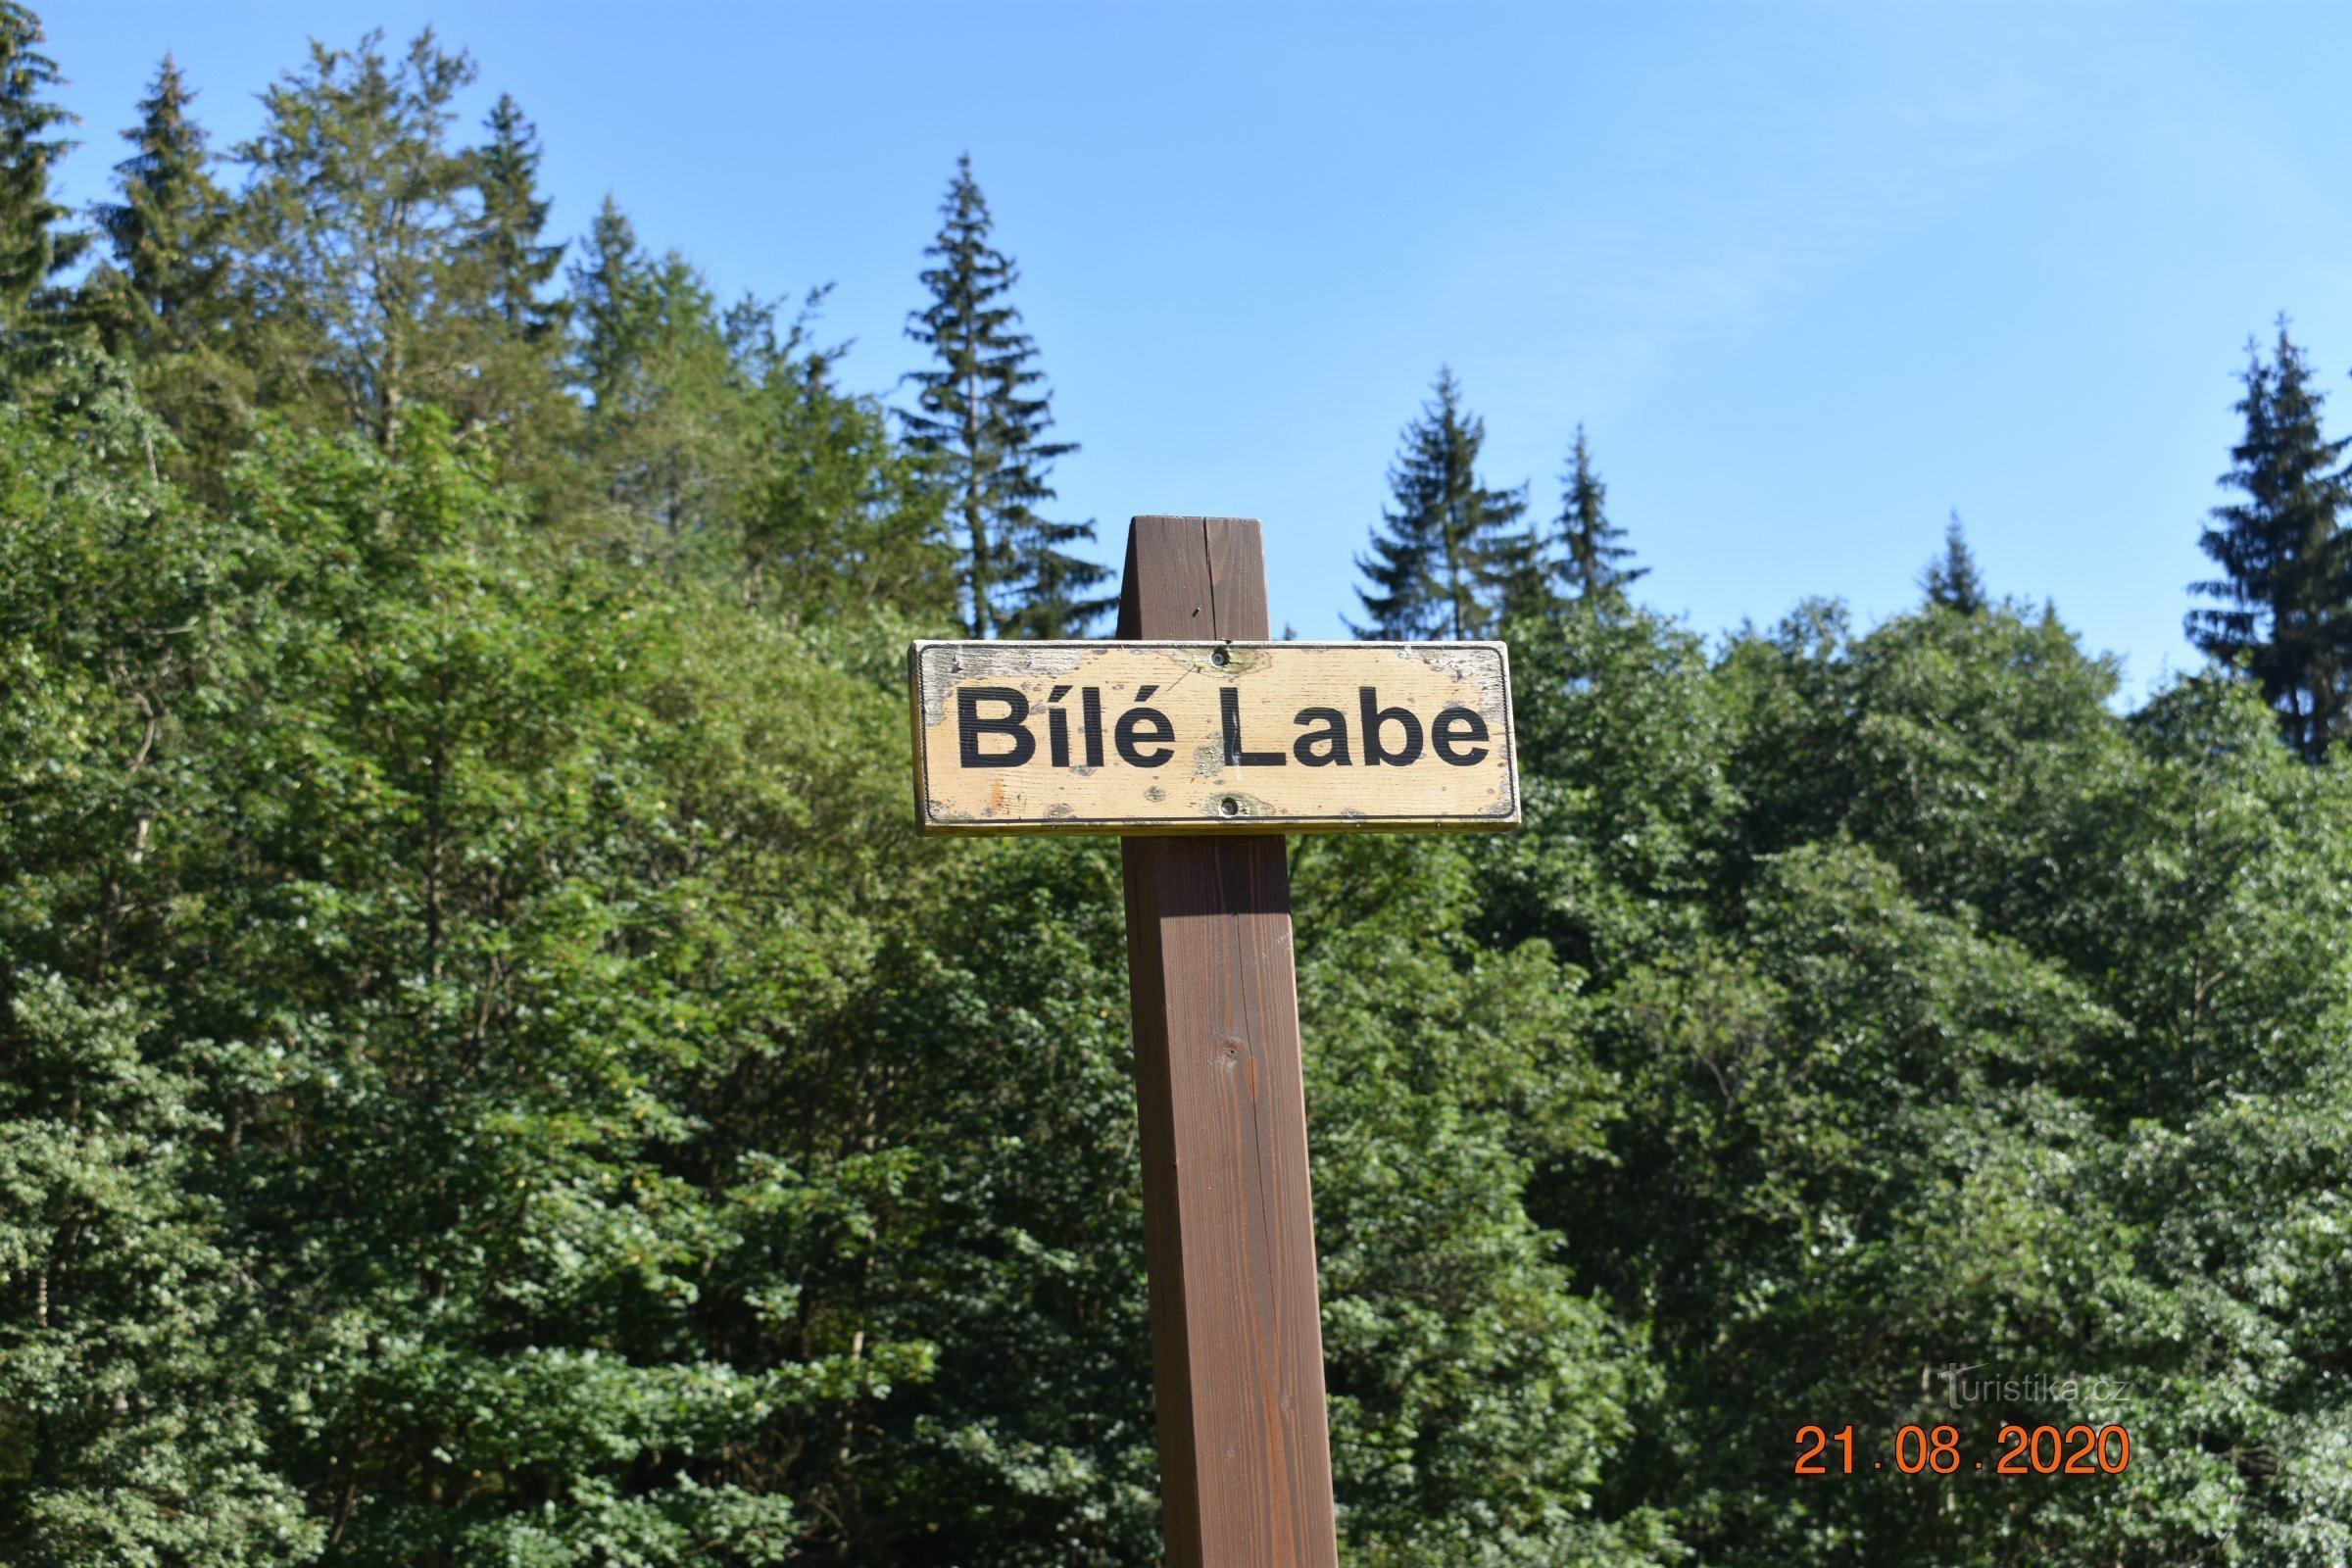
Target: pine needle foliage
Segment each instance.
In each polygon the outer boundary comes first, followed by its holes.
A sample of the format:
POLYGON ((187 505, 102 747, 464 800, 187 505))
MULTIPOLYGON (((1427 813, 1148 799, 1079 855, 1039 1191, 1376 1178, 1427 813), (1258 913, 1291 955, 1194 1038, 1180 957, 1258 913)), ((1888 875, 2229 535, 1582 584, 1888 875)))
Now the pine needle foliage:
POLYGON ((1524 489, 1490 487, 1476 471, 1486 426, 1463 406, 1461 387, 1449 368, 1442 367, 1420 416, 1406 427, 1389 477, 1393 499, 1372 538, 1370 554, 1354 562, 1367 585, 1356 590, 1366 620, 1353 628, 1358 635, 1388 640, 1464 639, 1483 635, 1494 621, 1501 582, 1509 580, 1518 562, 1509 541, 1527 506, 1524 489))
MULTIPOLYGON (((1117 851, 1080 838, 938 847, 907 828, 906 646, 970 619, 1014 636, 1082 623, 1077 542, 1035 524, 1056 443, 967 164, 933 255, 932 440, 852 386, 807 307, 720 298, 687 257, 642 243, 617 204, 559 230, 527 120, 502 99, 474 147, 456 144, 449 90, 471 67, 431 43, 322 52, 270 96, 248 189, 221 197, 176 68, 159 73, 99 226, 107 255, 70 294, 49 270, 68 242, 44 183, 12 185, 17 291, 0 331, 0 1562, 11 1568, 1129 1568, 1163 1555, 1117 851), (560 298, 553 235, 588 228, 560 298)), ((2352 1555, 2352 1276, 2343 1268, 2352 1102, 2352 767, 2319 753, 2343 687, 2342 445, 2285 334, 2252 359, 2201 631, 2231 665, 2173 679, 2126 712, 2116 662, 1980 583, 1955 520, 1921 606, 1863 632, 1832 602, 1716 640, 1644 607, 1581 438, 1556 523, 1479 476, 1484 431, 1448 375, 1407 437, 1382 535, 1394 636, 1509 629, 1524 823, 1508 835, 1312 836, 1291 852, 1341 1551, 1366 1568, 1821 1568, 1856 1563, 2343 1565, 2352 1555), (1858 1470, 1904 1425, 1956 1428, 1970 1460, 2041 1420, 2127 1428, 2132 1457, 2115 1474, 1818 1480, 1789 1472, 1792 1421, 1853 1422, 1858 1470), (2082 1377, 2068 1403, 1951 1396, 1993 1370, 2082 1377)), ((0 173, 59 134, 34 19, 0 0, 0 173)))
POLYGON ((965 628, 970 636, 1081 636, 1115 601, 1099 590, 1110 573, 1072 549, 1094 540, 1094 524, 1048 521, 1038 509, 1055 498, 1049 477, 1054 460, 1078 451, 1075 443, 1044 439, 1054 422, 1034 341, 1019 329, 1020 315, 1008 298, 1020 275, 1014 263, 991 243, 993 221, 967 154, 960 158, 940 209, 941 228, 925 255, 934 264, 919 274, 932 303, 910 315, 906 336, 930 351, 934 364, 907 376, 917 392, 915 409, 900 412, 908 444, 931 461, 947 495, 946 514, 964 541, 961 582, 965 628))
POLYGON ((1947 519, 1943 552, 1923 570, 1920 583, 1926 602, 1965 614, 1981 613, 1989 604, 1983 578, 1968 544, 1956 509, 1947 519))
POLYGON ((88 235, 61 227, 70 211, 55 200, 51 187, 51 169, 74 143, 53 133, 75 118, 48 96, 63 83, 54 61, 38 49, 46 37, 38 17, 17 0, 0 0, 0 318, 19 321, 38 291, 80 257, 88 235))
POLYGON ((226 313, 229 210, 227 198, 213 178, 207 134, 190 112, 194 97, 174 58, 167 54, 140 108, 140 122, 122 133, 136 151, 114 167, 121 200, 97 205, 92 214, 109 255, 90 292, 104 302, 100 322, 110 348, 134 355, 187 351, 215 334, 226 313))
POLYGON ((480 203, 479 224, 466 249, 484 275, 477 286, 484 304, 518 337, 534 343, 561 332, 569 315, 564 302, 541 297, 557 276, 566 246, 542 240, 553 204, 539 192, 538 174, 543 156, 535 128, 510 94, 501 96, 484 122, 490 139, 475 152, 474 180, 480 203))
POLYGON ((2270 359, 2250 340, 2237 409, 2245 428, 2232 452, 2233 466, 2217 481, 2243 498, 2213 509, 2199 543, 2223 575, 2193 585, 2195 594, 2221 601, 2221 608, 2195 609, 2186 617, 2187 636, 2210 657, 2247 671, 2277 712, 2282 735, 2300 755, 2315 760, 2346 733, 2352 701, 2352 563, 2342 518, 2352 494, 2342 464, 2352 438, 2328 439, 2321 428, 2324 395, 2311 385, 2310 369, 2281 318, 2270 359))
POLYGON ((1560 542, 1559 572, 1563 587, 1573 596, 1600 603, 1623 604, 1628 586, 1647 574, 1647 568, 1628 566, 1634 553, 1624 541, 1624 530, 1610 521, 1605 513, 1606 487, 1594 467, 1584 426, 1580 422, 1575 432, 1568 468, 1563 477, 1563 508, 1557 525, 1560 542))

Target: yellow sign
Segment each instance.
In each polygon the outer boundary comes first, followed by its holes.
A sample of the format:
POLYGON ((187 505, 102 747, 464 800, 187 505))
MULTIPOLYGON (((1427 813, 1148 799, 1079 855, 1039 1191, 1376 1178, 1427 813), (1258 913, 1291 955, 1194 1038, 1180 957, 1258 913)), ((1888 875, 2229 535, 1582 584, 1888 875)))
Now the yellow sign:
POLYGON ((1499 643, 1208 643, 959 641, 915 643, 910 653, 918 825, 926 833, 1161 833, 1504 829, 1520 822, 1506 649, 1499 643))

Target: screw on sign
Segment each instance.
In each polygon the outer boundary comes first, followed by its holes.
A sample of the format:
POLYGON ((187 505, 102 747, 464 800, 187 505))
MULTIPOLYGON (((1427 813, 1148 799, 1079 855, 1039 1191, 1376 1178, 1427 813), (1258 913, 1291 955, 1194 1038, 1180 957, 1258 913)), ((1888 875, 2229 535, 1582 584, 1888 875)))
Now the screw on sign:
POLYGON ((1521 819, 1506 654, 1499 643, 1271 643, 1260 528, 1254 519, 1139 516, 1131 524, 1116 640, 1105 642, 918 642, 909 655, 918 827, 926 833, 1112 833, 1121 834, 1166 1560, 1170 1568, 1336 1568, 1336 1546, 1284 832, 1510 829, 1521 819))

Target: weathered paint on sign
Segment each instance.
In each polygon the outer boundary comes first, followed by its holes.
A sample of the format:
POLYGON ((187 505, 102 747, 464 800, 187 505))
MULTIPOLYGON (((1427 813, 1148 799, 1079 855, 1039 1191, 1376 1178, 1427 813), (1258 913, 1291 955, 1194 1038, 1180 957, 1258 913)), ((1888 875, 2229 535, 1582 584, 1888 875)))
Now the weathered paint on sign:
POLYGON ((924 833, 1165 833, 1511 828, 1521 819, 1505 647, 1498 643, 962 642, 917 642, 910 653, 918 821, 924 833))

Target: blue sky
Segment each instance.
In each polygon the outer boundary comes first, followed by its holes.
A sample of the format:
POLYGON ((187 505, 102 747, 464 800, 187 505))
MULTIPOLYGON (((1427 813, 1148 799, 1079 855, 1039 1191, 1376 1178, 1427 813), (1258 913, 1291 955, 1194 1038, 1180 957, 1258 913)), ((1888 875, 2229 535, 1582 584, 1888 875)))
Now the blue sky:
POLYGON ((2124 658, 2129 694, 2198 660, 2180 635, 2200 522, 2226 462, 2244 340, 2284 309, 2352 430, 2352 166, 2339 125, 2352 13, 2317 6, 1759 4, 1605 6, 834 5, 387 4, 51 0, 44 15, 87 144, 63 171, 71 200, 98 198, 157 58, 175 50, 220 146, 252 131, 258 92, 316 37, 345 45, 378 24, 398 42, 428 23, 480 62, 471 114, 510 90, 541 126, 557 228, 576 236, 611 189, 651 245, 682 249, 726 296, 835 286, 825 325, 856 342, 846 378, 881 392, 915 362, 901 332, 954 158, 967 149, 1024 281, 1018 298, 1052 381, 1060 434, 1083 445, 1056 472, 1064 514, 1098 518, 1107 560, 1135 512, 1215 512, 1265 518, 1276 622, 1336 636, 1398 435, 1446 362, 1488 425, 1487 471, 1552 511, 1571 430, 1582 420, 1654 602, 1706 632, 1776 618, 1807 594, 1843 597, 1865 623, 1904 608, 1956 508, 1994 590, 2053 602, 2089 646, 2124 658))

